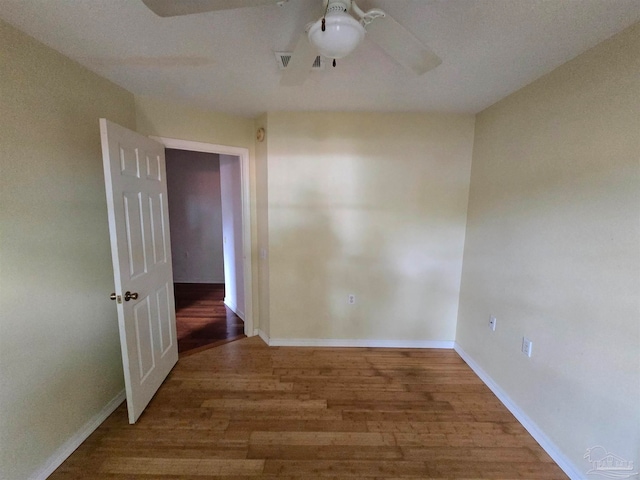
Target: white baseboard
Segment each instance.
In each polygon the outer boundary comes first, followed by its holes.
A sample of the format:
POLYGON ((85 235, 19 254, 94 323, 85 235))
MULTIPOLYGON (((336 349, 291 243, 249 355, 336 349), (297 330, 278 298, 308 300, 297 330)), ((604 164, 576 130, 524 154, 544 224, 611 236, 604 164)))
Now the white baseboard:
POLYGON ((224 304, 229 308, 235 313, 237 314, 237 305, 232 300, 225 296, 224 300, 224 304))
POLYGON ((537 425, 523 412, 517 404, 513 402, 503 389, 465 352, 459 344, 455 343, 454 349, 478 376, 489 388, 522 425, 567 475, 573 480, 580 480, 585 478, 584 474, 579 471, 576 467, 560 450, 537 425))
POLYGON ((270 339, 268 335, 265 332, 260 329, 255 329, 254 331, 254 335, 258 335, 267 345, 270 345, 270 339))
POLYGON ((244 321, 244 312, 240 310, 236 304, 226 297, 224 299, 224 304, 230 309, 239 317, 244 321))
POLYGON ((455 346, 453 341, 389 340, 349 339, 300 339, 278 338, 271 338, 268 343, 269 346, 285 346, 308 347, 366 347, 389 348, 420 348, 443 349, 451 349, 455 346))
POLYGON ((44 480, 52 474, 98 427, 126 399, 125 390, 122 390, 99 412, 84 425, 55 452, 46 462, 43 466, 29 477, 34 480, 44 480))

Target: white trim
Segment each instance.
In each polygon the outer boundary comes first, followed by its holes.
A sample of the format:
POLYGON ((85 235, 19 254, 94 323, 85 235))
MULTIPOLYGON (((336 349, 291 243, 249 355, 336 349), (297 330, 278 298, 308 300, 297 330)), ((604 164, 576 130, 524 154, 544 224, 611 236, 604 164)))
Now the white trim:
POLYGON ((251 186, 250 181, 249 148, 236 147, 154 136, 149 137, 163 144, 166 148, 236 156, 240 157, 241 177, 242 215, 243 253, 245 302, 244 309, 244 327, 245 335, 254 336, 252 278, 251 206, 250 201, 251 186))
POLYGON ((385 340, 363 339, 300 339, 278 338, 271 338, 268 343, 269 346, 284 346, 307 347, 365 347, 388 348, 418 348, 422 349, 426 348, 437 349, 452 349, 454 345, 454 341, 431 341, 427 340, 423 341, 415 340, 385 340))
POLYGON ((258 329, 254 330, 254 335, 258 335, 267 345, 270 345, 270 339, 268 335, 262 330, 261 329, 258 329))
POLYGON ((122 390, 99 412, 84 425, 61 446, 46 462, 42 467, 32 474, 29 478, 35 480, 45 480, 85 441, 126 399, 125 390, 122 390))
POLYGON ((227 297, 225 296, 224 300, 223 301, 226 306, 230 309, 239 317, 244 321, 244 313, 238 309, 238 306, 227 297))
POLYGON ((493 379, 464 351, 460 345, 456 342, 454 348, 459 355, 498 398, 503 404, 515 417, 519 422, 558 465, 571 480, 576 480, 586 478, 576 467, 549 438, 538 425, 525 414, 521 409, 493 379))
POLYGON ((237 305, 233 302, 227 297, 225 296, 223 301, 225 305, 235 313, 237 314, 237 305))

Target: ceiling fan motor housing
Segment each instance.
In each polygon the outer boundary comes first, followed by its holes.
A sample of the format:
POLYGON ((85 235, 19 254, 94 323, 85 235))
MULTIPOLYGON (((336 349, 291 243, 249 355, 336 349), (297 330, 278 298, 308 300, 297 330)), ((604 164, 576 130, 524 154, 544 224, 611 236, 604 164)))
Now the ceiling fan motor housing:
POLYGON ((320 54, 328 58, 339 59, 344 57, 351 53, 363 39, 365 34, 365 30, 358 20, 357 20, 347 12, 351 5, 351 1, 338 0, 329 2, 325 16, 313 24, 309 30, 308 34, 310 42, 317 48, 320 54), (324 19, 325 29, 321 28, 324 19))
POLYGON ((340 12, 338 13, 347 12, 350 10, 350 2, 343 1, 337 0, 339 1, 333 1, 329 3, 326 10, 325 14, 340 12))

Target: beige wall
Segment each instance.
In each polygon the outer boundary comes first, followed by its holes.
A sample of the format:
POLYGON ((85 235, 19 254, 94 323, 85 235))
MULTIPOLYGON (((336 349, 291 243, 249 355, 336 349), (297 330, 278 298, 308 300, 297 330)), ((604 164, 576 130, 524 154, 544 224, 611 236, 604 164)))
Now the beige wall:
POLYGON ((225 114, 174 103, 167 102, 144 96, 135 96, 137 131, 144 135, 151 135, 237 147, 250 148, 250 158, 254 157, 255 144, 254 137, 254 123, 252 119, 225 114))
POLYGON ((637 463, 640 449, 640 224, 640 23, 630 28, 479 114, 477 118, 457 341, 583 473, 589 467, 583 457, 587 448, 597 445, 637 463), (523 334, 533 340, 533 355, 530 359, 519 352, 523 334), (487 326, 490 314, 497 315, 497 330, 493 334, 487 326))
POLYGON ((109 298, 113 285, 98 119, 103 116, 130 128, 135 128, 134 100, 132 95, 0 21, 0 218, 1 226, 0 311, 0 479, 24 479, 42 467, 47 459, 124 388, 116 312, 109 298))
POLYGON ((469 115, 343 113, 268 113, 268 198, 270 321, 270 338, 392 340, 421 341, 453 341, 455 335, 474 125, 474 117, 469 115), (347 305, 348 294, 356 294, 356 305, 347 305))
POLYGON ((257 227, 256 198, 255 137, 254 119, 250 119, 168 102, 142 96, 135 96, 137 131, 144 135, 156 136, 228 146, 248 148, 249 152, 251 190, 250 195, 252 223, 251 227, 252 247, 252 280, 253 300, 252 304, 254 328, 259 328, 260 310, 258 287, 257 227))

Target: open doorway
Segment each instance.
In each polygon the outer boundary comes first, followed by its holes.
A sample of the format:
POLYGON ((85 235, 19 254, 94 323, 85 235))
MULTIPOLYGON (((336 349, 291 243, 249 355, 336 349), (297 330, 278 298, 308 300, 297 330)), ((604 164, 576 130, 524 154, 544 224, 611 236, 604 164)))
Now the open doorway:
POLYGON ((162 138, 154 138, 166 146, 168 195, 176 305, 176 317, 179 351, 184 355, 215 345, 254 334, 251 315, 251 273, 248 166, 248 150, 239 148, 162 138))
POLYGON ((240 160, 237 156, 221 155, 213 153, 166 149, 165 153, 172 254, 178 347, 180 354, 244 338, 244 298, 242 244, 242 226, 240 160))

